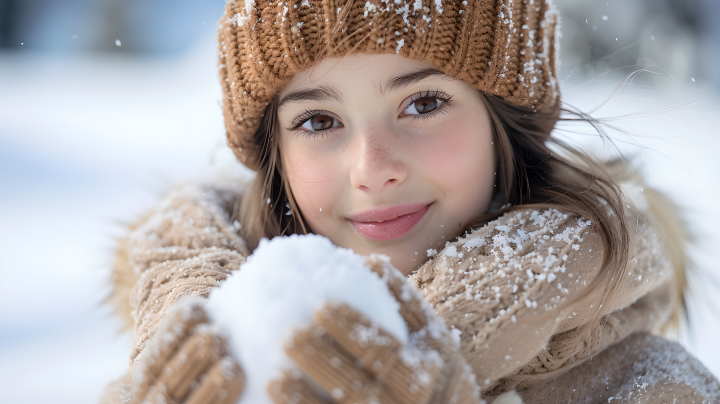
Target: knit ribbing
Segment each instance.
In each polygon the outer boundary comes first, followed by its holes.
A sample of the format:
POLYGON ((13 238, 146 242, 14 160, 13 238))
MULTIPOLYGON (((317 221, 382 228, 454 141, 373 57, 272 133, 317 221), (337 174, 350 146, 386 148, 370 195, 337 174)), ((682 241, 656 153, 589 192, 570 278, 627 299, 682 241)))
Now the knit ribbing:
POLYGON ((397 54, 427 63, 445 74, 462 79, 476 89, 501 98, 515 105, 539 109, 558 105, 559 93, 556 78, 557 62, 558 14, 548 0, 368 0, 364 4, 360 1, 320 0, 250 0, 244 1, 230 0, 219 23, 219 66, 228 143, 238 158, 251 169, 257 169, 259 164, 259 149, 252 137, 259 126, 267 106, 284 86, 298 73, 310 67, 324 57, 341 57, 352 53, 375 54, 397 54))

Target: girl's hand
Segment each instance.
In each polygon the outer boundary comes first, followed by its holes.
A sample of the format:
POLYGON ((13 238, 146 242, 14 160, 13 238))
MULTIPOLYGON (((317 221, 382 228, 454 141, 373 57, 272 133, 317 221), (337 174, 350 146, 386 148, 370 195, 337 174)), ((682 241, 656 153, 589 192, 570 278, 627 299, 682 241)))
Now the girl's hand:
POLYGON ((361 314, 342 303, 331 302, 315 314, 315 325, 296 332, 285 351, 304 372, 286 372, 282 378, 268 385, 268 391, 276 404, 378 403, 385 404, 419 404, 480 403, 479 390, 471 370, 459 352, 459 346, 445 326, 435 315, 419 293, 411 287, 399 272, 382 260, 371 257, 367 262, 386 282, 398 302, 410 333, 408 346, 404 346, 391 335, 373 324, 361 314), (310 379, 328 394, 318 393, 311 385, 310 379))
MULTIPOLYGON (((396 269, 381 259, 371 257, 367 263, 386 283, 400 305, 400 311, 410 332, 408 345, 404 346, 392 336, 343 303, 329 303, 314 316, 316 324, 306 329, 297 331, 286 352, 304 372, 286 372, 285 377, 268 386, 268 393, 277 404, 323 404, 336 403, 421 404, 480 403, 479 390, 471 370, 460 353, 458 343, 423 298, 396 269), (319 394, 309 385, 309 379, 321 386, 328 394, 319 394)), ((189 298, 181 302, 168 314, 159 330, 145 349, 133 377, 131 403, 230 404, 236 402, 244 388, 245 376, 236 360, 228 355, 226 339, 211 324, 204 307, 204 300, 189 298)))
POLYGON ((153 339, 144 351, 134 375, 131 390, 131 403, 203 404, 231 404, 235 402, 243 390, 245 379, 244 373, 235 360, 227 354, 226 340, 210 324, 201 300, 191 300, 181 301, 168 315, 153 339))

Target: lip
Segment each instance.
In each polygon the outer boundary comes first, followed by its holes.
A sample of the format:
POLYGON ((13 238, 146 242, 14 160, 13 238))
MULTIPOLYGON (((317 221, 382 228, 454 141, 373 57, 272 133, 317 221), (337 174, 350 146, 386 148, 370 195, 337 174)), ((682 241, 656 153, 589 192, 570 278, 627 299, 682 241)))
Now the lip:
POLYGON ((376 208, 352 215, 348 219, 358 233, 373 240, 384 241, 395 239, 407 234, 424 216, 428 210, 431 204, 425 203, 408 204, 394 205, 376 208))

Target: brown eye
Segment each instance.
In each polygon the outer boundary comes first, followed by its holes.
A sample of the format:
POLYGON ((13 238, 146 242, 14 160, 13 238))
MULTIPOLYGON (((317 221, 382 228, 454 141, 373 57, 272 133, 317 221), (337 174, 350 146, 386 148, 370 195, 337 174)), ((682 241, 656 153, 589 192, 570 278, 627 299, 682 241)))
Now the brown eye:
POLYGON ((426 119, 433 116, 438 112, 444 111, 447 107, 446 102, 449 102, 452 97, 439 90, 437 91, 431 91, 416 93, 406 99, 403 104, 407 105, 400 117, 404 116, 413 115, 415 116, 413 120, 420 115, 427 115, 422 118, 426 119))
POLYGON ((302 120, 302 124, 291 129, 294 130, 299 130, 305 134, 315 132, 324 134, 325 131, 343 127, 343 126, 339 119, 333 113, 326 111, 315 110, 313 111, 309 111, 295 119, 302 120))
POLYGON ((420 114, 425 114, 431 112, 436 109, 439 105, 438 99, 435 97, 428 97, 422 98, 414 102, 414 106, 416 111, 420 114))
POLYGON ((334 120, 332 117, 325 115, 318 115, 310 118, 310 125, 313 130, 317 131, 329 129, 333 127, 334 120))

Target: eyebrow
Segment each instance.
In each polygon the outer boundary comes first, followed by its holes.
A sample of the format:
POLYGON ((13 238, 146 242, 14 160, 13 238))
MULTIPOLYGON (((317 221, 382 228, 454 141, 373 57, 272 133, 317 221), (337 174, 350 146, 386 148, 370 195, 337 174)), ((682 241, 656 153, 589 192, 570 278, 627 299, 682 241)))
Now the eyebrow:
POLYGON ((392 77, 386 81, 384 85, 380 85, 379 90, 380 94, 384 95, 390 92, 399 90, 425 79, 436 76, 441 76, 452 81, 453 79, 435 68, 426 68, 401 75, 392 77))
MULTIPOLYGON (((279 103, 278 108, 288 103, 296 102, 311 101, 319 102, 333 99, 343 104, 343 96, 341 91, 334 87, 329 85, 323 85, 313 88, 304 88, 293 91, 287 94, 279 103)), ((383 84, 379 85, 379 91, 382 96, 389 92, 396 91, 431 77, 438 76, 450 80, 456 80, 434 68, 427 68, 392 77, 383 84)))
POLYGON ((335 87, 328 85, 322 85, 314 88, 305 88, 296 90, 289 93, 282 99, 278 106, 278 108, 287 103, 307 101, 313 101, 318 102, 333 99, 343 104, 343 97, 341 92, 335 87))

